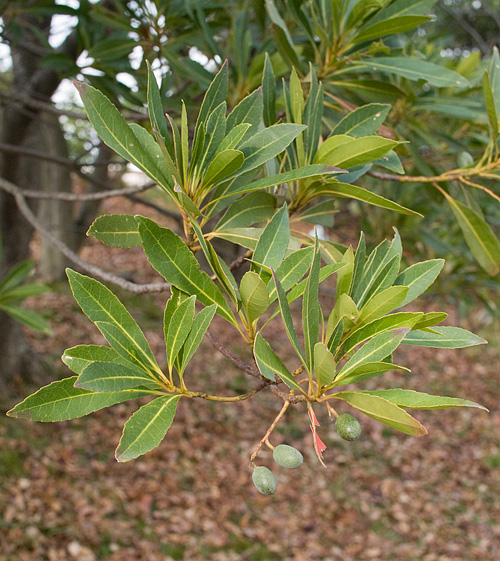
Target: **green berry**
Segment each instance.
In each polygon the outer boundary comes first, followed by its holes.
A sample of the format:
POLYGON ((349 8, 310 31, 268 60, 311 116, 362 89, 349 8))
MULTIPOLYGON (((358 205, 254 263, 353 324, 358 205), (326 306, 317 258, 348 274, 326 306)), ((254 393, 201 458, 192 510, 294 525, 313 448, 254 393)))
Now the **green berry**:
POLYGON ((471 166, 474 162, 474 160, 472 156, 469 152, 464 151, 459 153, 457 160, 459 167, 464 168, 471 166))
POLYGON ((273 457, 276 462, 281 466, 287 468, 296 468, 301 466, 303 462, 303 457, 300 451, 289 445, 282 444, 273 449, 273 457))
POLYGON ((267 467, 263 466, 259 466, 254 469, 252 476, 252 479, 255 486, 259 492, 265 495, 270 495, 274 494, 276 490, 277 484, 276 480, 273 474, 267 467))
POLYGON ((335 423, 336 429, 339 435, 344 439, 350 441, 356 440, 360 436, 361 432, 361 428, 360 424, 356 418, 349 414, 343 413, 337 418, 335 423))

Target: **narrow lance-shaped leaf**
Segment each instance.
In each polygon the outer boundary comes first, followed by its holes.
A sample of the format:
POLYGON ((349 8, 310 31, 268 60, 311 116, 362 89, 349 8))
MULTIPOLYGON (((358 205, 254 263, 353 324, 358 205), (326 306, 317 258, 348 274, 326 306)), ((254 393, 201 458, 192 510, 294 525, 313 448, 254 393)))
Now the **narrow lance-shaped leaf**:
POLYGON ((346 115, 335 127, 332 131, 331 135, 345 134, 357 138, 375 133, 382 124, 390 111, 391 106, 386 104, 372 103, 358 108, 346 115))
POLYGON ((265 59, 262 84, 263 92, 263 118, 265 126, 268 127, 272 125, 276 122, 276 111, 275 107, 276 93, 276 86, 275 77, 271 61, 267 52, 265 54, 265 59))
POLYGON ((303 393, 302 389, 290 372, 271 348, 266 340, 265 340, 259 332, 256 337, 254 345, 254 354, 257 365, 262 376, 274 382, 276 376, 283 380, 287 386, 303 393))
POLYGON ((186 340, 183 348, 181 365, 180 366, 181 374, 183 373, 188 363, 198 348, 215 314, 217 306, 214 304, 203 309, 195 316, 191 330, 186 340))
POLYGON ((482 87, 483 85, 483 94, 485 102, 487 114, 491 129, 492 135, 492 139, 495 141, 498 136, 499 131, 498 126, 498 118, 495 105, 495 100, 490 79, 488 72, 486 71, 483 76, 482 87))
POLYGON ((215 231, 220 231, 229 228, 251 226, 256 223, 265 221, 274 214, 276 203, 276 198, 269 193, 259 191, 249 194, 239 199, 229 207, 225 214, 219 221, 214 228, 215 231))
POLYGON ((253 260, 267 267, 276 269, 282 261, 289 243, 290 234, 288 209, 285 204, 273 217, 267 225, 261 235, 254 251, 253 260))
POLYGON ((161 387, 158 383, 154 382, 145 372, 138 369, 129 368, 120 364, 109 362, 92 362, 83 370, 75 383, 75 387, 100 392, 118 392, 143 386, 157 389, 161 387))
POLYGON ((198 129, 202 123, 206 123, 211 112, 226 99, 229 80, 229 74, 227 62, 224 63, 220 70, 215 77, 208 89, 204 97, 197 120, 195 134, 196 135, 198 129))
POLYGON ((446 326, 434 326, 431 331, 414 330, 407 334, 403 341, 404 344, 416 346, 421 346, 439 348, 460 348, 488 343, 484 339, 462 328, 446 326))
MULTIPOLYGON (((284 259, 277 269, 276 274, 280 281, 285 292, 291 288, 302 279, 311 266, 314 252, 314 246, 309 246, 292 253, 284 259)), ((277 298, 276 287, 272 278, 268 284, 270 302, 272 302, 277 298)))
POLYGON ((95 323, 108 324, 114 328, 114 339, 118 344, 114 347, 117 352, 135 364, 151 372, 161 372, 147 341, 140 328, 124 306, 112 292, 99 282, 69 269, 66 270, 73 295, 85 314, 95 323))
POLYGON ((167 358, 167 362, 171 373, 175 361, 190 331, 193 324, 196 297, 193 295, 181 303, 173 313, 171 317, 168 325, 165 325, 165 338, 167 358))
POLYGON ((332 354, 324 343, 319 342, 314 345, 314 367, 316 378, 320 387, 325 386, 331 383, 335 376, 335 362, 332 354))
POLYGON ((10 410, 6 415, 18 418, 44 422, 55 422, 68 420, 84 416, 103 408, 148 394, 147 390, 142 391, 134 390, 102 393, 73 387, 78 377, 74 376, 51 383, 43 387, 10 410))
POLYGON ((424 292, 435 280, 444 266, 444 259, 436 259, 414 264, 409 267, 400 273, 393 284, 408 287, 408 291, 404 300, 400 305, 403 306, 414 300, 424 292))
POLYGON ((134 365, 125 359, 112 348, 107 346, 95 345, 79 345, 65 350, 61 358, 62 362, 73 372, 80 375, 86 367, 94 362, 110 362, 123 365, 131 369, 134 365))
POLYGON ((221 292, 206 273, 200 270, 200 266, 195 257, 180 237, 168 229, 160 227, 153 221, 139 216, 139 229, 145 253, 153 267, 170 283, 191 295, 195 295, 204 305, 218 304, 218 309, 217 313, 233 325, 237 325, 236 320, 221 292))
POLYGON ((294 327, 291 313, 286 294, 281 285, 281 284, 274 271, 272 271, 278 297, 279 307, 286 332, 290 341, 296 352, 301 359, 304 365, 307 369, 307 362, 304 354, 302 350, 294 327))
POLYGON ((180 396, 167 395, 158 398, 143 406, 133 414, 125 424, 120 442, 116 450, 116 459, 120 462, 129 461, 150 451, 159 445, 164 438, 173 421, 180 396))
POLYGON ((308 373, 312 376, 314 357, 314 349, 319 337, 320 318, 319 313, 319 287, 320 253, 316 243, 315 253, 310 272, 306 281, 303 300, 302 311, 302 318, 304 337, 304 345, 306 362, 308 367, 308 373))
POLYGON ((404 433, 417 436, 421 436, 427 433, 425 427, 405 411, 387 400, 377 396, 355 391, 346 391, 334 394, 334 397, 345 401, 365 414, 404 433))
POLYGON ((488 411, 484 406, 468 400, 458 398, 432 395, 412 390, 398 389, 388 389, 390 390, 365 391, 359 393, 365 393, 383 398, 399 407, 413 409, 439 409, 461 407, 472 407, 481 409, 488 411))

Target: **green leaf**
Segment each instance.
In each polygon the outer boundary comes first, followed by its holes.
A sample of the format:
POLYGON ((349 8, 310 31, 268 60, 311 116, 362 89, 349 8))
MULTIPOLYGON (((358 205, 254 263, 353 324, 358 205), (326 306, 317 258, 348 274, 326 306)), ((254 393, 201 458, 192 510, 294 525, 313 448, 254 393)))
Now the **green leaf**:
MULTIPOLYGON (((299 342, 293 323, 293 321, 286 294, 275 272, 273 270, 273 276, 278 297, 279 307, 286 333, 296 352, 301 359, 304 365, 307 369, 307 363, 299 342)), ((305 289, 305 282, 304 287, 305 289)))
POLYGON ((7 415, 13 417, 35 421, 48 422, 64 421, 84 416, 103 408, 148 394, 148 390, 133 390, 118 392, 108 392, 104 393, 91 391, 73 387, 78 377, 75 376, 56 381, 40 389, 10 410, 7 415))
POLYGON ((424 315, 423 313, 419 313, 399 312, 400 313, 391 314, 374 320, 362 327, 356 326, 356 330, 347 338, 343 344, 342 349, 344 353, 349 353, 359 344, 379 334, 393 329, 407 327, 414 328, 424 315))
MULTIPOLYGON (((80 94, 91 123, 102 140, 111 148, 124 158, 136 166, 152 179, 162 186, 174 197, 172 178, 166 175, 159 166, 159 160, 155 159, 148 150, 144 148, 143 143, 144 139, 139 139, 135 134, 134 129, 130 127, 114 105, 98 90, 84 83, 74 82, 75 86, 80 94)), ((150 137, 149 133, 144 132, 150 137)))
POLYGON ((403 370, 409 372, 408 368, 396 365, 391 362, 383 361, 379 361, 377 362, 370 362, 361 364, 341 379, 335 380, 331 385, 331 387, 362 382, 377 376, 381 375, 390 370, 403 370))
POLYGON ((424 80, 437 87, 453 87, 466 88, 471 86, 468 80, 461 75, 443 66, 434 64, 417 58, 407 57, 377 57, 370 59, 365 59, 352 62, 353 70, 357 67, 368 68, 376 72, 384 72, 397 75, 412 80, 424 80))
POLYGON ((391 105, 383 104, 373 103, 362 106, 347 114, 335 127, 331 133, 331 136, 343 134, 356 138, 374 134, 382 124, 386 118, 391 108, 391 105))
POLYGON ((302 389, 297 383, 292 375, 271 348, 266 340, 258 333, 255 340, 254 347, 254 354, 257 365, 262 376, 274 382, 276 376, 278 376, 289 388, 297 390, 303 393, 302 389))
POLYGON ((316 194, 323 194, 343 198, 351 198, 376 206, 397 212, 397 213, 418 216, 422 216, 421 214, 383 197, 368 190, 354 185, 332 181, 327 184, 321 186, 321 190, 316 194))
POLYGON ((495 105, 495 98, 493 92, 491 83, 488 72, 486 71, 483 76, 482 86, 483 88, 483 94, 485 102, 486 110, 492 133, 492 138, 494 141, 497 139, 499 131, 498 126, 498 118, 495 105))
MULTIPOLYGON (((244 139, 250 135, 250 128, 252 131, 254 130, 249 123, 241 123, 228 132, 220 144, 217 150, 217 154, 225 150, 230 149, 235 149, 242 141, 244 139)), ((229 125, 227 125, 225 129, 229 129, 229 125)))
POLYGON ((316 246, 314 256, 310 271, 306 281, 302 306, 302 319, 304 338, 304 345, 306 362, 308 369, 308 373, 312 374, 314 363, 314 349, 315 345, 318 341, 320 324, 319 287, 319 280, 320 264, 321 260, 319 251, 316 246))
POLYGON ((1 280, 0 283, 0 294, 2 294, 21 284, 30 274, 33 270, 35 266, 35 262, 33 259, 29 259, 18 264, 9 269, 9 270, 1 280))
POLYGON ((409 331, 409 328, 399 328, 388 332, 380 333, 371 339, 357 351, 354 355, 342 368, 338 373, 336 380, 337 382, 343 379, 362 364, 381 361, 393 352, 401 343, 409 331))
POLYGON ((265 59, 262 83, 263 99, 263 118, 265 126, 268 127, 272 125, 276 122, 276 111, 275 107, 276 93, 276 84, 275 77, 271 61, 267 52, 265 54, 265 59))
MULTIPOLYGON (((284 291, 286 292, 302 279, 311 266, 314 250, 314 246, 309 246, 292 253, 284 259, 276 270, 276 276, 279 278, 284 291)), ((270 302, 273 302, 277 297, 276 288, 273 280, 271 279, 268 284, 270 302)))
POLYGON ((200 270, 200 266, 195 257, 180 237, 169 230, 161 227, 153 221, 143 217, 138 217, 140 233, 144 250, 148 259, 153 267, 169 282, 181 290, 191 295, 195 295, 199 301, 208 306, 214 303, 218 305, 217 313, 233 325, 237 325, 236 320, 222 294, 219 289, 205 272, 200 270))
POLYGON ((155 388, 162 387, 154 381, 142 370, 134 368, 129 368, 125 366, 111 362, 98 362, 97 361, 89 364, 82 372, 75 383, 75 387, 98 392, 118 392, 143 386, 155 388))
POLYGON ((313 206, 302 212, 298 218, 301 221, 305 221, 314 224, 319 224, 328 227, 332 227, 334 223, 334 215, 337 211, 335 201, 326 201, 313 206))
POLYGON ((373 296, 360 310, 357 325, 359 326, 364 325, 377 319, 391 312, 396 308, 400 307, 406 296, 408 290, 407 287, 399 286, 392 286, 373 296))
POLYGON ((310 64, 311 85, 304 112, 304 124, 308 126, 304 134, 304 145, 306 153, 306 164, 312 161, 318 146, 321 133, 321 129, 324 106, 324 91, 323 84, 318 83, 312 64, 310 64))
POLYGON ((388 389, 390 390, 367 391, 360 392, 380 397, 402 408, 419 409, 439 409, 459 407, 474 407, 488 411, 485 407, 474 402, 458 398, 432 395, 411 390, 397 389, 388 389))
POLYGON ((202 123, 207 123, 209 116, 215 108, 225 101, 227 95, 229 79, 228 65, 225 61, 220 70, 215 77, 209 87, 205 95, 201 106, 196 125, 195 134, 196 135, 199 128, 202 123))
POLYGON ((218 153, 210 163, 203 178, 202 186, 206 188, 219 183, 227 177, 238 170, 243 165, 244 159, 242 152, 238 150, 230 149, 218 153))
POLYGON ((332 354, 326 345, 321 342, 317 342, 314 347, 314 367, 317 380, 320 387, 328 385, 332 382, 335 376, 335 362, 332 354))
POLYGON ((116 450, 116 458, 119 462, 123 462, 131 460, 146 453, 158 446, 165 436, 173 421, 180 396, 167 395, 158 398, 143 406, 133 414, 125 424, 119 445, 116 450))
POLYGON ((326 333, 326 337, 329 341, 334 331, 340 320, 348 320, 343 322, 343 328, 347 330, 354 325, 359 313, 355 303, 347 293, 342 293, 337 300, 333 309, 328 319, 326 333))
POLYGON ((241 100, 227 117, 227 130, 232 131, 235 127, 244 123, 250 125, 243 138, 253 136, 257 130, 262 118, 263 106, 263 96, 262 89, 259 88, 241 100))
POLYGON ((316 163, 321 163, 346 169, 352 168, 372 161, 384 155, 398 145, 397 141, 377 136, 367 136, 356 138, 337 144, 333 142, 336 137, 335 135, 325 141, 318 151, 314 161, 316 163))
POLYGON ((347 391, 334 394, 335 398, 344 400, 352 406, 369 416, 404 433, 417 436, 421 436, 427 433, 426 429, 415 419, 406 412, 387 400, 377 396, 355 391, 347 391))
POLYGON ((203 309, 195 316, 191 330, 184 344, 180 369, 182 374, 183 373, 188 363, 198 348, 215 314, 217 306, 214 304, 203 309))
POLYGON ((273 0, 265 0, 265 4, 270 18, 272 22, 271 29, 278 50, 286 62, 295 67, 299 67, 299 61, 296 53, 294 47, 293 39, 284 20, 277 9, 273 0))
POLYGON ((352 280, 354 265, 354 251, 351 245, 344 254, 341 262, 345 264, 345 265, 339 273, 337 278, 336 293, 336 300, 338 301, 343 294, 349 294, 352 280))
POLYGON ((52 330, 46 320, 36 313, 31 310, 26 309, 11 303, 0 303, 0 309, 2 310, 19 322, 35 330, 48 334, 52 334, 52 330))
POLYGON ((169 370, 172 371, 175 361, 192 327, 194 318, 196 296, 193 295, 182 302, 175 310, 172 315, 168 324, 164 326, 167 357, 167 362, 169 366, 169 370))
POLYGON ((440 323, 445 320, 448 316, 448 314, 440 312, 431 312, 422 315, 422 318, 418 320, 416 324, 411 329, 422 329, 436 325, 440 323))
POLYGON ((430 287, 439 274, 444 265, 444 259, 435 259, 413 264, 398 275, 394 284, 408 287, 408 291, 404 300, 401 304, 402 307, 414 300, 430 287))
POLYGON ((223 216, 214 228, 215 231, 221 231, 225 229, 239 227, 247 227, 266 220, 274 214, 276 203, 276 198, 270 194, 265 192, 258 191, 249 194, 241 198, 231 205, 223 216))
MULTIPOLYGON (((135 366, 120 355, 112 348, 107 346, 89 345, 79 345, 65 350, 61 358, 62 362, 76 374, 81 374, 85 368, 94 362, 102 362, 120 364, 128 368, 135 368, 135 366)), ((142 369, 137 370, 142 371, 142 369)))
POLYGON ((267 286, 258 274, 249 270, 242 278, 240 285, 240 293, 244 308, 248 319, 252 323, 256 320, 266 311, 270 304, 270 301, 267 286))
POLYGON ((394 17, 363 28, 360 31, 353 39, 354 42, 359 42, 372 40, 392 34, 402 33, 411 30, 432 19, 430 16, 425 16, 403 15, 404 16, 394 17))
POLYGON ((276 213, 264 229, 255 248, 253 259, 256 262, 267 267, 276 269, 281 263, 283 259, 290 240, 289 219, 288 210, 285 203, 282 208, 276 213))
POLYGON ((496 275, 500 270, 500 242, 484 219, 477 212, 446 194, 446 198, 451 207, 453 212, 462 231, 467 244, 475 258, 483 269, 492 276, 496 275))
POLYGON ((136 365, 148 371, 157 373, 161 372, 147 341, 139 326, 116 296, 97 280, 89 278, 67 268, 68 279, 75 299, 89 319, 95 323, 100 323, 99 328, 110 326, 113 330, 106 329, 106 332, 113 335, 113 343, 109 341, 111 345, 117 352, 136 365))
POLYGON ((238 175, 242 173, 258 167, 280 154, 306 127, 303 125, 286 123, 282 124, 273 125, 260 131, 244 142, 239 148, 243 153, 245 160, 243 165, 238 171, 238 175))
POLYGON ((464 329, 456 327, 441 326, 437 326, 432 329, 433 332, 416 330, 408 333, 403 341, 404 344, 416 346, 421 346, 437 348, 460 348, 488 343, 484 339, 464 329))
POLYGON ((102 215, 96 218, 88 230, 86 235, 94 237, 106 245, 113 247, 128 248, 140 246, 141 242, 136 221, 134 217, 129 215, 102 215))
POLYGON ((160 91, 153 71, 148 61, 147 61, 148 79, 147 96, 148 102, 148 112, 153 129, 160 135, 164 141, 170 140, 169 133, 163 109, 160 91))

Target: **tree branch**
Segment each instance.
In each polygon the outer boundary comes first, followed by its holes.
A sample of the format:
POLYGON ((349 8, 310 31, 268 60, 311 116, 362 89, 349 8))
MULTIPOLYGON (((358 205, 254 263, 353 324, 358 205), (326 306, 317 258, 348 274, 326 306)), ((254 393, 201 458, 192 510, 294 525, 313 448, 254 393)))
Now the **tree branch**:
POLYGON ((139 284, 128 281, 114 274, 104 270, 83 260, 65 244, 62 242, 49 231, 41 225, 27 204, 21 189, 12 183, 0 177, 0 187, 15 197, 16 202, 20 211, 26 219, 40 234, 48 239, 71 261, 81 269, 100 279, 113 284, 128 291, 138 294, 162 292, 166 290, 171 286, 167 283, 159 283, 139 284))

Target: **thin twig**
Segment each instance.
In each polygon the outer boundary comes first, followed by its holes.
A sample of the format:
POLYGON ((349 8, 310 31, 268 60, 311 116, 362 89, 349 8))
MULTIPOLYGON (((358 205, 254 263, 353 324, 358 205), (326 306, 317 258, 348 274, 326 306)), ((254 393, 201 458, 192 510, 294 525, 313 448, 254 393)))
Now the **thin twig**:
POLYGON ((227 348, 209 331, 207 331, 208 338, 213 346, 241 370, 252 376, 256 378, 261 379, 261 375, 256 368, 244 362, 241 358, 237 356, 231 351, 227 348))
POLYGON ((268 429, 265 435, 260 441, 258 445, 252 454, 250 460, 251 464, 254 461, 264 443, 268 443, 268 440, 270 435, 290 405, 290 401, 285 401, 280 411, 268 429))
POLYGON ((49 240, 71 261, 81 269, 100 279, 114 284, 119 287, 134 293, 138 294, 162 292, 166 290, 171 286, 167 283, 159 283, 139 284, 128 281, 114 274, 104 270, 83 260, 65 244, 44 227, 38 220, 29 207, 19 187, 0 177, 0 187, 14 196, 19 209, 28 222, 43 236, 49 240))

